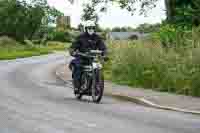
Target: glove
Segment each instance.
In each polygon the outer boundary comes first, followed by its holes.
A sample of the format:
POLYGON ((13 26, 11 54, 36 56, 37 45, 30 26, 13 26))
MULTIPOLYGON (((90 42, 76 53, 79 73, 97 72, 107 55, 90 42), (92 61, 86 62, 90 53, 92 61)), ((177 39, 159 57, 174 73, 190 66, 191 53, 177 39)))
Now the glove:
POLYGON ((71 51, 70 54, 71 56, 75 57, 77 53, 77 51, 71 51))

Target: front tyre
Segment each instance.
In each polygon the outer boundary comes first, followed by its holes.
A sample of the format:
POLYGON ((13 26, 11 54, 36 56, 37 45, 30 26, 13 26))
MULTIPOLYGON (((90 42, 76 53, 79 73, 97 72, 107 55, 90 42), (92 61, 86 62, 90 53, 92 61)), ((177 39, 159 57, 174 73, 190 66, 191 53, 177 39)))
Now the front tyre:
POLYGON ((101 101, 104 91, 104 79, 103 72, 100 70, 95 70, 93 75, 92 90, 92 96, 93 102, 98 103, 101 101))

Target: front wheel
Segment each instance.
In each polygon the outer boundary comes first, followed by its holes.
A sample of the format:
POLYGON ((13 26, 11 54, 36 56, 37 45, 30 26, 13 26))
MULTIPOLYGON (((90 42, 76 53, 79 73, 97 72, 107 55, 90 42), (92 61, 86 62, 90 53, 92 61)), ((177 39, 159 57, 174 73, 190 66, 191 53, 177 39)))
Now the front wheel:
POLYGON ((93 75, 92 90, 92 96, 93 102, 98 103, 101 101, 103 95, 104 89, 104 79, 103 72, 100 70, 95 70, 93 75))

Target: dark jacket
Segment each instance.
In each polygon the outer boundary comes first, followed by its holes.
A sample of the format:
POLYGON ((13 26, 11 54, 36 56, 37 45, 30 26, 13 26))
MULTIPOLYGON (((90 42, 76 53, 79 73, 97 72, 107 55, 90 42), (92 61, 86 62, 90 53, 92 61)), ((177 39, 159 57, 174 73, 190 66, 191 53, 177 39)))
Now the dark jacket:
POLYGON ((102 50, 104 53, 105 56, 107 50, 106 46, 100 36, 96 34, 92 35, 93 36, 86 34, 88 33, 84 33, 80 35, 79 35, 74 42, 73 42, 71 47, 70 48, 70 53, 77 50, 80 52, 88 52, 90 50, 102 50))

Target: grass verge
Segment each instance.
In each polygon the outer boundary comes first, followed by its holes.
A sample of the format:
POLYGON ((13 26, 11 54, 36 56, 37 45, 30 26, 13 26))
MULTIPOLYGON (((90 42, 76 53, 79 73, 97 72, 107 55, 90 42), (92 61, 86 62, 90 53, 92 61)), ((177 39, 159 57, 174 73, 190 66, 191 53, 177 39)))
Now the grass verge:
POLYGON ((63 51, 67 49, 67 48, 71 45, 67 43, 55 42, 47 42, 46 45, 42 45, 32 44, 25 44, 23 45, 17 42, 16 41, 6 37, 2 37, 1 39, 0 37, 0 60, 7 60, 19 58, 24 58, 26 57, 37 56, 52 53, 54 51, 63 51))
POLYGON ((114 82, 118 84, 131 86, 132 87, 143 88, 150 89, 163 92, 168 92, 172 93, 188 95, 193 96, 200 96, 200 62, 199 58, 200 48, 180 49, 174 49, 172 48, 167 50, 167 51, 158 45, 150 44, 139 42, 125 42, 115 41, 109 43, 109 47, 111 52, 111 61, 106 64, 105 71, 105 78, 114 82))

